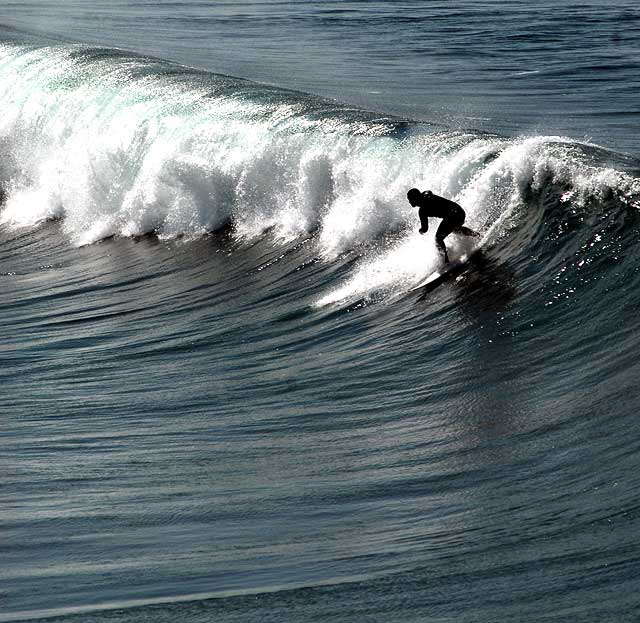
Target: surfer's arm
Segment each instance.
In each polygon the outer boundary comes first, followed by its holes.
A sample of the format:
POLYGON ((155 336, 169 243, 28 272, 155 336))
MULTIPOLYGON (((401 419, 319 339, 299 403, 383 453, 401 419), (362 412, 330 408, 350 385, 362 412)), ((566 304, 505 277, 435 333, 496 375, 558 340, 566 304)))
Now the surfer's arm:
POLYGON ((421 223, 421 228, 419 229, 419 233, 422 234, 426 233, 428 230, 428 217, 424 214, 422 209, 421 208, 419 212, 419 216, 421 223))

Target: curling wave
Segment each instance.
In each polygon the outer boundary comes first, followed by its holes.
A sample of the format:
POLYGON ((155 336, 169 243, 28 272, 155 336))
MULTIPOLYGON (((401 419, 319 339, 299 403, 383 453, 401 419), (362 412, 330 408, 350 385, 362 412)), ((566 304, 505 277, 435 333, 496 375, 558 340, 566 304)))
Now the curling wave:
POLYGON ((289 240, 314 231, 318 255, 329 260, 351 250, 363 256, 351 276, 319 301, 324 304, 361 296, 370 291, 403 288, 437 262, 432 246, 415 234, 415 214, 404 198, 407 187, 420 186, 455 199, 466 208, 470 226, 485 232, 484 243, 494 243, 520 219, 529 197, 554 191, 561 210, 583 210, 592 200, 610 197, 637 209, 640 190, 636 162, 588 144, 559 137, 528 137, 513 139, 470 131, 454 131, 397 119, 381 117, 307 95, 202 72, 113 50, 74 45, 41 47, 7 44, 0 46, 1 144, 4 156, 0 170, 4 201, 0 222, 7 227, 32 226, 49 219, 59 219, 73 244, 86 245, 111 236, 137 236, 154 231, 160 238, 197 237, 229 224, 238 238, 252 239, 269 230, 276 239, 289 240))

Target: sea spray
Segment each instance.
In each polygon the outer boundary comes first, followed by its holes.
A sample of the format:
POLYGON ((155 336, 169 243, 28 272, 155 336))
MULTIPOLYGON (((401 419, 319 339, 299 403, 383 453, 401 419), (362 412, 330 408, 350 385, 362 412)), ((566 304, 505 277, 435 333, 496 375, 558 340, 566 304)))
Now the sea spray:
POLYGON ((361 256, 353 274, 320 302, 338 301, 382 290, 399 291, 437 265, 432 238, 416 236, 416 215, 404 196, 409 187, 427 188, 459 202, 466 209, 468 226, 482 231, 488 244, 501 234, 504 224, 513 224, 528 195, 553 186, 572 198, 572 204, 586 204, 589 197, 614 192, 632 202, 638 193, 638 179, 592 157, 596 147, 560 137, 529 137, 512 139, 470 131, 448 131, 404 120, 385 118, 314 97, 227 77, 198 72, 152 59, 78 45, 48 47, 0 46, 0 90, 3 111, 0 138, 6 156, 0 172, 5 198, 0 221, 8 227, 32 226, 47 219, 59 219, 71 242, 80 246, 115 235, 129 237, 153 232, 161 238, 196 238, 230 223, 237 238, 252 240, 268 230, 275 240, 288 240, 315 231, 316 254, 328 261, 353 250, 361 256))

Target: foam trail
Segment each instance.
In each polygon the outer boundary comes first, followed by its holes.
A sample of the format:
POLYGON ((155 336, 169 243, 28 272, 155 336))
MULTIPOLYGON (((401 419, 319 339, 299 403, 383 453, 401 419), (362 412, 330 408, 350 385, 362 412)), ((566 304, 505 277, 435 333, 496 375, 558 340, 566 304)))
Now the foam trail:
POLYGON ((316 303, 317 307, 340 303, 355 301, 371 292, 375 292, 383 296, 406 290, 430 272, 436 269, 440 262, 440 258, 434 244, 428 244, 424 237, 416 233, 390 249, 381 252, 365 259, 361 262, 354 274, 338 287, 321 297, 316 303))

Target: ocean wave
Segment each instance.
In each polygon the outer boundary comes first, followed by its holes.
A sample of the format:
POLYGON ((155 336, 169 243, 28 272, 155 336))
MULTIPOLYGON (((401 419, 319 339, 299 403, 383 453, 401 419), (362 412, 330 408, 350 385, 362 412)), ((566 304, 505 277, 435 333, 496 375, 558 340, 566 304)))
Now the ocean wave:
POLYGON ((416 214, 404 197, 409 187, 427 188, 458 201, 467 211, 469 226, 483 231, 485 244, 492 245, 519 222, 532 194, 556 193, 555 210, 586 210, 591 201, 610 197, 637 209, 640 186, 635 162, 592 145, 554 136, 509 138, 472 131, 445 130, 403 120, 386 118, 307 95, 202 72, 113 50, 76 45, 38 46, 0 45, 0 88, 2 112, 0 139, 4 156, 0 171, 4 199, 0 221, 6 227, 32 226, 56 218, 74 245, 85 245, 113 236, 133 237, 152 232, 163 239, 196 238, 230 224, 236 238, 251 240, 269 231, 275 240, 288 241, 313 231, 318 255, 328 261, 353 250, 362 256, 348 280, 322 299, 324 304, 357 297, 372 291, 403 288, 437 263, 434 247, 416 234, 416 214))

